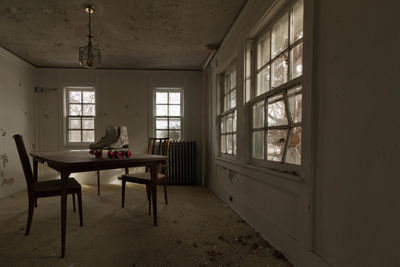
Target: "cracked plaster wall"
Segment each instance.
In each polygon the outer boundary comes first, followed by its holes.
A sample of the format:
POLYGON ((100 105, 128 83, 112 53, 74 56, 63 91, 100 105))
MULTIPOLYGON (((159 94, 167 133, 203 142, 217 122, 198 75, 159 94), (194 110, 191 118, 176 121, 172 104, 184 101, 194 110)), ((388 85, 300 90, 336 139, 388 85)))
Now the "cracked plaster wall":
POLYGON ((11 195, 26 188, 26 183, 16 148, 14 140, 12 136, 18 133, 23 135, 25 144, 28 151, 34 149, 34 120, 35 116, 34 103, 34 89, 36 81, 36 69, 32 66, 23 61, 1 48, 0 49, 0 159, 0 198, 11 195))

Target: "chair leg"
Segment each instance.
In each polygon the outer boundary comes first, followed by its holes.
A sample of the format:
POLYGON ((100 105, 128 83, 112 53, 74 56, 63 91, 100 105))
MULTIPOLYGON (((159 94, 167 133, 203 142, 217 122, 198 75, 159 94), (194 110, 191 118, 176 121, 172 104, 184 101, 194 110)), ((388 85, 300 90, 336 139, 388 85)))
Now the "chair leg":
POLYGON ((151 215, 151 189, 149 185, 147 183, 146 185, 146 190, 149 206, 149 215, 151 215))
POLYGON ((126 181, 124 180, 122 180, 122 208, 124 208, 125 195, 125 191, 126 181))
POLYGON ((35 207, 37 207, 37 198, 35 198, 35 207))
POLYGON ((29 198, 29 206, 27 222, 26 230, 25 235, 29 235, 30 230, 31 226, 32 220, 34 209, 34 203, 35 199, 33 198, 29 198))
POLYGON ((164 179, 163 180, 164 191, 165 203, 168 204, 167 191, 167 187, 166 178, 164 179))
POLYGON ((98 191, 98 195, 100 195, 100 172, 98 169, 97 173, 97 177, 98 191))
POLYGON ((75 193, 72 193, 73 207, 73 212, 76 212, 75 197, 75 193))
POLYGON ((80 222, 80 226, 83 226, 83 219, 82 204, 82 192, 80 191, 77 193, 78 197, 78 202, 79 214, 80 222))

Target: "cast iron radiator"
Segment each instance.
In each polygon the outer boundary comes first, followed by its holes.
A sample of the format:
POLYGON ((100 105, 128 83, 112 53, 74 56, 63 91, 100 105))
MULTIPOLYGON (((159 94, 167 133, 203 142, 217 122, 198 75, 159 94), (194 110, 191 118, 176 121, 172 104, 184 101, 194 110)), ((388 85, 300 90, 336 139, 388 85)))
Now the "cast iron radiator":
POLYGON ((169 174, 167 182, 168 185, 192 185, 196 184, 196 141, 170 141, 169 158, 169 174))

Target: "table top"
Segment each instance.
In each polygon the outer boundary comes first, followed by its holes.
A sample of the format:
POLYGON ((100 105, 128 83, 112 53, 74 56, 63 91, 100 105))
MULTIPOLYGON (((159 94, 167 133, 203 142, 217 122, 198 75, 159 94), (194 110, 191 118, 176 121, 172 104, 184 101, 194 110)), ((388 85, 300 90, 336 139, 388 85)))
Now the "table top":
POLYGON ((133 154, 128 158, 114 159, 109 159, 104 151, 102 158, 97 158, 89 153, 88 151, 58 151, 56 152, 31 152, 30 154, 33 158, 35 160, 42 162, 47 162, 49 166, 55 169, 67 168, 77 172, 80 171, 101 170, 105 169, 122 168, 150 165, 152 163, 158 163, 163 162, 169 158, 165 156, 146 154, 133 154))

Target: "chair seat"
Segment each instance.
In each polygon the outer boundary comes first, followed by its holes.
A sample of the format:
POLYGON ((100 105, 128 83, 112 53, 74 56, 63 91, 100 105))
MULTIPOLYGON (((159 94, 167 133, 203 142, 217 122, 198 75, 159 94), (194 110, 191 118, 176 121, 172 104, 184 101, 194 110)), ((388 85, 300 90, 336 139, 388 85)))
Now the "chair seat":
MULTIPOLYGON (((145 184, 149 184, 151 180, 150 173, 151 172, 141 172, 143 173, 138 173, 126 174, 120 177, 119 179, 131 182, 145 184)), ((159 173, 157 173, 157 179, 160 180, 165 178, 166 177, 165 174, 159 173)))
MULTIPOLYGON (((35 195, 39 197, 42 196, 46 196, 59 195, 61 190, 61 179, 60 179, 55 180, 43 181, 35 183, 34 186, 35 195)), ((81 186, 76 179, 72 178, 68 178, 68 189, 67 193, 74 193, 81 190, 81 186)))

